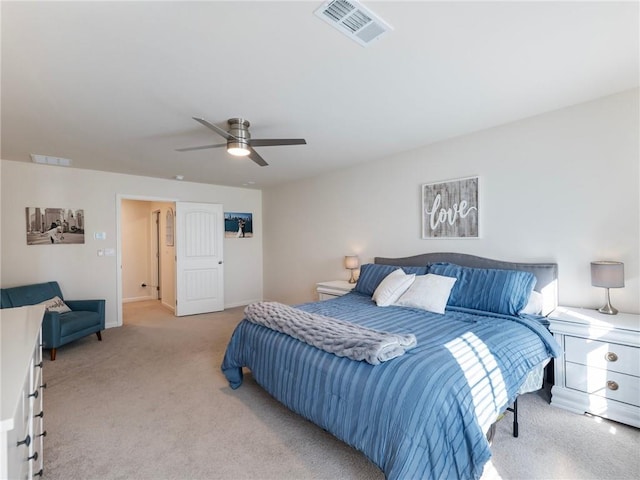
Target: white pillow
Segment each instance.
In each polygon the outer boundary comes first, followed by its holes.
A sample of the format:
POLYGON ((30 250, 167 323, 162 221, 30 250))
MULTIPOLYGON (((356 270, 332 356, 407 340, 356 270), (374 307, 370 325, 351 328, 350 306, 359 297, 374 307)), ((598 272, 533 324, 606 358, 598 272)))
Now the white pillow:
POLYGON ((60 297, 56 296, 52 298, 39 303, 41 305, 45 305, 46 311, 50 312, 54 312, 63 313, 70 312, 71 310, 64 302, 60 297))
POLYGON ((374 292, 372 298, 376 303, 377 305, 382 307, 391 305, 408 289, 415 279, 415 274, 407 274, 401 269, 397 269, 385 277, 374 292))
POLYGON ((527 305, 518 313, 523 314, 532 314, 537 315, 541 314, 543 307, 543 295, 536 291, 532 291, 529 298, 527 305))
POLYGON ((418 308, 436 313, 443 314, 453 286, 457 279, 452 277, 443 276, 432 274, 421 275, 416 277, 414 282, 404 294, 397 300, 396 305, 418 308))

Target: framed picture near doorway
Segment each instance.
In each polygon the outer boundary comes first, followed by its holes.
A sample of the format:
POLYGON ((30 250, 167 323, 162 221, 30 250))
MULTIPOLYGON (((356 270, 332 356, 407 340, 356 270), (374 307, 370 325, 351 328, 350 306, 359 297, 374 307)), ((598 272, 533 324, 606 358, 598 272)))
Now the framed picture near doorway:
POLYGON ((175 233, 174 222, 174 214, 173 209, 169 208, 166 213, 165 231, 166 235, 166 246, 174 246, 174 237, 175 233))
POLYGON ((84 231, 85 218, 83 209, 40 207, 26 207, 26 235, 27 245, 85 244, 84 231))
POLYGON ((252 213, 226 212, 224 213, 225 227, 225 238, 253 238, 253 232, 252 213))

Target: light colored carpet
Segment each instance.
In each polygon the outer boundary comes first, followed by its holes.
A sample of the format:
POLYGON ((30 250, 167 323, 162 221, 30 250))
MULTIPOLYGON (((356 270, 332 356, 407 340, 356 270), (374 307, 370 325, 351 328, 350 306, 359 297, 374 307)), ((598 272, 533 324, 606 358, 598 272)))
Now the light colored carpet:
MULTIPOLYGON (((247 374, 244 384, 235 392, 229 388, 220 370, 226 344, 243 311, 242 307, 219 313, 178 318, 154 301, 126 304, 124 310, 125 326, 104 331, 102 342, 91 336, 59 349, 56 362, 45 361, 44 374, 48 387, 45 391, 45 478, 52 480, 93 479, 194 479, 384 479, 383 473, 360 453, 290 411, 269 396, 247 374)), ((541 393, 521 396, 520 438, 511 437, 510 416, 499 423, 492 449, 494 456, 482 479, 634 479, 640 477, 640 429, 552 408, 541 393)))

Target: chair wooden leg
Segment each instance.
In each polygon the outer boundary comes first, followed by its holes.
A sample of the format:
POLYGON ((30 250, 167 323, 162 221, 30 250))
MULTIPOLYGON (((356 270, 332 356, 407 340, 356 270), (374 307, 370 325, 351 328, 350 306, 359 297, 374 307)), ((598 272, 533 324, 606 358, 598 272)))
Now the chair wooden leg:
POLYGON ((97 332, 96 333, 97 337, 99 341, 103 341, 102 340, 101 332, 99 331, 97 332))
POLYGON ((50 351, 50 357, 51 361, 55 361, 56 356, 56 352, 57 352, 56 348, 51 348, 50 351))

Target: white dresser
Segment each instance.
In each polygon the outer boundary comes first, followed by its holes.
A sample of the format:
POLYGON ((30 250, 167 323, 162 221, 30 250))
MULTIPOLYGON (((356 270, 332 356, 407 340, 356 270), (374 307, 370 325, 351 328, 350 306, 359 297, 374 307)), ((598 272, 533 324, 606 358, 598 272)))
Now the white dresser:
POLYGON ((317 284, 317 290, 318 296, 320 301, 326 300, 338 297, 350 292, 354 288, 356 284, 354 283, 349 283, 348 281, 340 280, 331 281, 321 282, 317 284))
POLYGON ((0 370, 1 374, 0 415, 0 479, 29 479, 43 475, 43 438, 46 434, 43 422, 43 391, 41 325, 45 307, 36 305, 24 307, 5 309, 0 309, 0 370))
POLYGON ((620 313, 616 315, 601 314, 595 310, 564 307, 559 307, 548 316, 551 331, 565 351, 563 357, 555 360, 555 384, 552 388, 552 405, 580 413, 586 412, 638 427, 640 427, 640 315, 620 313))

